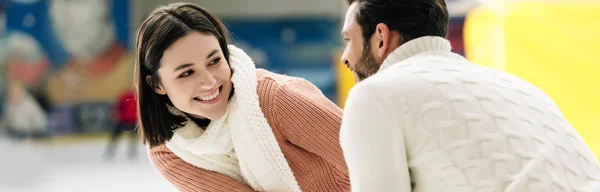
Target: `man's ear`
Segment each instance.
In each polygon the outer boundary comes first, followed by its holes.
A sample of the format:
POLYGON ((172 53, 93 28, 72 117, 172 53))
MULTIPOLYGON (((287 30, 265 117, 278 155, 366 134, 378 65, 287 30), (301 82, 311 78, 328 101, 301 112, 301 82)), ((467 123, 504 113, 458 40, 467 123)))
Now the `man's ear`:
POLYGON ((381 58, 385 56, 388 50, 391 38, 390 37, 391 34, 389 29, 387 25, 383 23, 380 23, 376 26, 375 37, 377 45, 374 47, 376 51, 376 55, 381 58))
POLYGON ((154 86, 154 83, 152 83, 153 80, 151 76, 149 75, 147 76, 146 77, 146 83, 152 88, 154 88, 154 91, 158 94, 162 95, 166 95, 166 92, 160 83, 158 83, 158 86, 154 86))

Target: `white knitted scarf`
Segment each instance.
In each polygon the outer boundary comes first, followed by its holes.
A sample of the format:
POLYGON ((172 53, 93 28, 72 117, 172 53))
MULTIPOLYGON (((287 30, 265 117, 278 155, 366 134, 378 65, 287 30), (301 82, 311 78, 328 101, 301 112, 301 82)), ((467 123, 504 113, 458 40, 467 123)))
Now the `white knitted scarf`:
MULTIPOLYGON (((235 93, 228 103, 227 112, 222 118, 212 121, 205 130, 199 128, 196 124, 189 120, 185 126, 177 129, 172 138, 166 145, 173 153, 185 161, 197 167, 225 175, 247 184, 257 191, 301 191, 293 174, 260 107, 256 87, 257 87, 256 70, 254 63, 248 55, 237 47, 230 45, 230 65, 233 71, 231 79, 235 89, 235 93)), ((182 115, 181 111, 171 107, 171 113, 182 115)))

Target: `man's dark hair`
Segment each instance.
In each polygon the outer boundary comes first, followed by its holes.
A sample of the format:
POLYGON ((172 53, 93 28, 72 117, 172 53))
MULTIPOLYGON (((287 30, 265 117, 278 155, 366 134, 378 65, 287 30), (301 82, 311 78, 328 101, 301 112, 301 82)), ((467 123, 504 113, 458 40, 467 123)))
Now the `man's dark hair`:
POLYGON ((444 0, 347 0, 348 4, 358 3, 358 9, 356 17, 356 21, 360 25, 365 42, 367 42, 374 33, 378 24, 383 23, 387 25, 390 30, 399 32, 404 37, 404 43, 413 39, 425 36, 438 36, 446 38, 448 31, 448 23, 449 17, 447 8, 444 0))

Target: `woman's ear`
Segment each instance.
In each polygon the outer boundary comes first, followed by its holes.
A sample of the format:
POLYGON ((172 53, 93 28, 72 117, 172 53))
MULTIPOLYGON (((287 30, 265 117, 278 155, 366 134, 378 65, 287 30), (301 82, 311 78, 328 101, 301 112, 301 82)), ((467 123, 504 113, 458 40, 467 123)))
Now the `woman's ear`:
POLYGON ((166 95, 166 92, 160 83, 156 83, 159 85, 155 86, 154 85, 153 80, 151 76, 149 75, 147 76, 146 77, 146 83, 152 88, 153 88, 156 93, 162 95, 166 95))

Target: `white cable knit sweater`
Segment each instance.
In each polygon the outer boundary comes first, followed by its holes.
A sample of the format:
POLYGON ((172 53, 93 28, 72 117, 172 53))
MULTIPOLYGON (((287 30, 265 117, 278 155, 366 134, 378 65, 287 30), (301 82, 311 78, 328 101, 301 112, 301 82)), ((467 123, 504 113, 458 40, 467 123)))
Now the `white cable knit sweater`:
POLYGON ((451 52, 450 42, 440 37, 423 37, 405 43, 390 54, 377 74, 357 84, 352 90, 347 101, 342 124, 341 143, 349 169, 352 191, 356 192, 419 191, 435 192, 452 191, 460 192, 479 191, 537 191, 541 192, 562 191, 600 191, 600 166, 597 159, 570 123, 566 121, 559 109, 549 97, 536 87, 512 75, 473 64, 462 57, 451 52))

